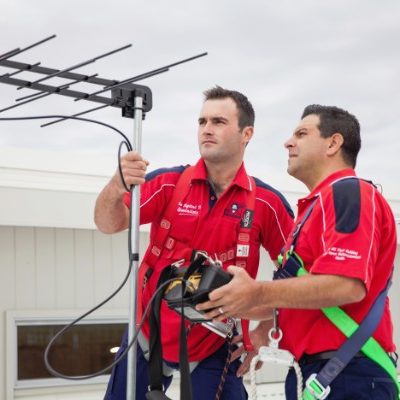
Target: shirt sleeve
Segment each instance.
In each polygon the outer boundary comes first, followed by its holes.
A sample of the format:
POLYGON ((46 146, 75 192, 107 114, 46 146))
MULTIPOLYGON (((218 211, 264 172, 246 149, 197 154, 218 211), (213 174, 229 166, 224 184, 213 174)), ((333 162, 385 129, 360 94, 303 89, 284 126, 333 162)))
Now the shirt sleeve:
POLYGON ((370 286, 373 270, 379 251, 379 243, 381 234, 377 216, 380 210, 377 210, 376 191, 373 186, 357 179, 351 179, 344 181, 340 181, 332 186, 329 191, 322 193, 319 200, 322 211, 323 234, 321 238, 324 252, 311 264, 310 272, 314 273, 335 274, 362 280, 368 290, 370 286))
MULTIPOLYGON (((146 180, 140 187, 140 224, 145 224, 153 222, 162 216, 162 212, 166 207, 173 193, 177 181, 184 168, 176 167, 175 168, 161 169, 156 170, 146 175, 146 180)), ((124 197, 124 203, 130 208, 130 193, 126 193, 124 197)))

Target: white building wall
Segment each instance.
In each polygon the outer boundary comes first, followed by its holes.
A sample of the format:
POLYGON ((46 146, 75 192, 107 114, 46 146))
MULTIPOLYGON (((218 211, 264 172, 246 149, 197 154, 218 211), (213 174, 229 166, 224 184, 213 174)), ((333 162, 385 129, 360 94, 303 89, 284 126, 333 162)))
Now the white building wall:
MULTIPOLYGON (((90 230, 58 228, 14 227, 0 226, 0 269, 2 278, 0 280, 0 310, 2 318, 0 320, 0 372, 0 399, 11 400, 19 394, 10 387, 16 378, 9 368, 13 360, 6 360, 7 344, 12 342, 12 338, 5 338, 6 326, 6 313, 14 312, 27 316, 39 313, 43 316, 53 316, 57 311, 64 312, 71 309, 74 316, 82 313, 100 302, 117 288, 125 276, 128 270, 127 232, 109 236, 90 230), (9 381, 5 380, 8 373, 9 381)), ((128 317, 128 290, 126 286, 117 296, 101 309, 105 310, 114 310, 128 317)), ((147 232, 141 235, 142 247, 147 239, 147 232)), ((19 390, 20 396, 25 390, 19 390)))

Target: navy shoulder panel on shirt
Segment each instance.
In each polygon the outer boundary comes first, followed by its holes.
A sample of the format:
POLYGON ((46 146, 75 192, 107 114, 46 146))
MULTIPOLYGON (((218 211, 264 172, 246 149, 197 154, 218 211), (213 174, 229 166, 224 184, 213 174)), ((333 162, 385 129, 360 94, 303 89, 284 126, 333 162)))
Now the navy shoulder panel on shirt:
POLYGON ((340 233, 351 233, 355 231, 359 225, 361 208, 361 192, 359 179, 355 178, 348 178, 336 182, 332 185, 334 206, 336 219, 336 231, 340 233))
POLYGON ((157 169, 145 175, 145 181, 149 181, 155 178, 160 175, 170 173, 181 173, 190 165, 185 165, 187 166, 179 166, 168 168, 163 168, 157 169))
POLYGON ((294 218, 294 214, 289 204, 284 196, 277 190, 259 179, 255 177, 253 177, 255 181, 257 187, 259 187, 271 192, 278 196, 280 200, 281 200, 287 211, 292 218, 294 218))

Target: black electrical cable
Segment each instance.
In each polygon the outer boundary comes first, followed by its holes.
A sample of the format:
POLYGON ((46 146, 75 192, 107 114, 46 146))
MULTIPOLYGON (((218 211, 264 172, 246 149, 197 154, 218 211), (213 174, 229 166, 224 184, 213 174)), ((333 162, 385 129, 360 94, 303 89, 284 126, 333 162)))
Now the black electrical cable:
MULTIPOLYGON (((118 163, 118 167, 120 175, 121 180, 127 192, 130 192, 131 190, 127 185, 125 179, 124 179, 122 170, 120 162, 118 163)), ((121 158, 121 154, 122 148, 124 145, 127 147, 128 151, 130 151, 133 149, 128 146, 128 142, 124 141, 122 141, 119 146, 118 151, 118 160, 122 159, 121 158)))
MULTIPOLYGON (((114 362, 107 367, 95 373, 81 376, 68 376, 58 372, 51 366, 48 357, 50 350, 54 342, 64 333, 83 319, 101 307, 117 295, 126 283, 132 270, 132 264, 135 258, 131 256, 131 226, 129 226, 128 234, 129 266, 128 271, 122 282, 116 290, 104 300, 91 309, 74 320, 59 331, 50 341, 45 349, 44 358, 45 365, 49 372, 58 377, 71 380, 82 380, 92 378, 103 374, 108 371, 125 357, 129 350, 137 339, 137 336, 144 322, 150 307, 157 293, 172 281, 178 279, 172 279, 166 282, 153 294, 146 308, 139 326, 127 348, 114 362)), ((121 180, 126 190, 132 193, 133 187, 129 189, 123 177, 122 170, 120 162, 122 146, 125 145, 128 151, 132 151, 133 148, 128 138, 123 132, 111 125, 97 120, 73 116, 55 115, 44 115, 42 116, 14 117, 1 117, 0 121, 32 120, 39 119, 65 118, 98 124, 113 130, 122 136, 124 140, 120 143, 118 151, 118 166, 121 180)))
MULTIPOLYGON (((69 324, 60 330, 50 341, 45 349, 44 358, 45 363, 47 370, 55 376, 65 379, 72 380, 83 380, 95 377, 103 374, 113 368, 117 364, 124 358, 125 358, 128 352, 135 342, 140 331, 144 323, 151 306, 155 298, 159 292, 172 282, 179 280, 183 282, 182 287, 185 287, 186 282, 181 278, 172 278, 163 283, 155 292, 150 299, 148 304, 145 309, 141 320, 137 328, 131 341, 127 347, 121 355, 113 361, 113 363, 103 369, 91 374, 79 376, 71 376, 65 375, 55 370, 50 364, 48 360, 48 356, 53 343, 69 329, 82 319, 93 311, 93 309, 89 311, 73 321, 69 324)), ((128 269, 131 271, 131 268, 128 269)))

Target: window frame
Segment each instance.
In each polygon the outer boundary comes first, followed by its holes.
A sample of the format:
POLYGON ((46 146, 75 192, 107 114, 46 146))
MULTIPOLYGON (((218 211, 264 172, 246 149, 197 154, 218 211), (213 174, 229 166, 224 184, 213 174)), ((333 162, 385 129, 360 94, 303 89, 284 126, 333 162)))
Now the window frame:
MULTIPOLYGON (((56 377, 48 378, 30 379, 18 380, 18 341, 17 330, 18 326, 66 325, 82 314, 87 310, 27 310, 13 311, 6 311, 6 336, 5 340, 6 348, 6 388, 7 398, 13 398, 16 392, 28 391, 62 387, 67 388, 75 389, 80 386, 86 387, 96 385, 103 387, 109 379, 109 375, 103 375, 93 378, 85 380, 68 380, 56 377)), ((124 323, 128 324, 128 311, 124 310, 97 310, 95 315, 89 315, 83 320, 78 324, 117 324, 124 323)))

